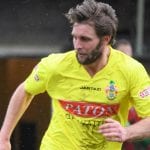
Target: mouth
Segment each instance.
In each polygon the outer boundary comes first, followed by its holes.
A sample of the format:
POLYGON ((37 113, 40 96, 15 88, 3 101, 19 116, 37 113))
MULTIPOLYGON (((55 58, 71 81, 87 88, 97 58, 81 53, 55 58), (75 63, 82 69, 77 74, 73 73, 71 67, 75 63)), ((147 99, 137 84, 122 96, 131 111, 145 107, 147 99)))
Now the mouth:
POLYGON ((77 53, 78 58, 83 59, 85 59, 87 56, 87 54, 81 53, 77 53))
POLYGON ((78 55, 83 56, 85 56, 87 54, 79 53, 78 54, 78 55))
POLYGON ((77 52, 77 55, 82 56, 86 56, 87 54, 79 52, 77 52))

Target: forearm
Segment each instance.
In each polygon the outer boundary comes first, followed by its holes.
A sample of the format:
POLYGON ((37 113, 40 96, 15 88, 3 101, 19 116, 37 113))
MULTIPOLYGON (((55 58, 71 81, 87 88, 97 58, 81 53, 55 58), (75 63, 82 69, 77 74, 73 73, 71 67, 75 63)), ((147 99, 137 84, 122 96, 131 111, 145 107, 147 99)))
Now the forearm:
POLYGON ((135 140, 139 140, 145 138, 149 138, 150 136, 150 117, 146 117, 148 118, 143 119, 140 121, 134 124, 127 127, 126 126, 127 134, 127 141, 132 140, 130 141, 135 140))
POLYGON ((33 96, 30 95, 26 93, 24 89, 24 85, 22 83, 16 90, 12 96, 12 97, 9 104, 6 115, 4 121, 3 125, 0 132, 1 137, 7 140, 9 140, 12 133, 17 123, 29 105, 33 96))

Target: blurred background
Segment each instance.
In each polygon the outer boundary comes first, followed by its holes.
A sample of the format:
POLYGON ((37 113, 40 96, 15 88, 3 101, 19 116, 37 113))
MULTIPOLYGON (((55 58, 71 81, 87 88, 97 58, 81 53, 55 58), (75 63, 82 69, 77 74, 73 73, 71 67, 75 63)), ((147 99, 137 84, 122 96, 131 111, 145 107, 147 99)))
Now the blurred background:
MULTIPOLYGON (((0 74, 0 120, 0 126, 1 126, 11 96, 16 87, 28 76, 34 66, 39 62, 41 58, 46 56, 51 53, 64 52, 72 49, 72 40, 70 35, 71 29, 64 15, 70 7, 74 7, 78 3, 80 3, 84 0, 0 0, 0 74)), ((120 0, 101 0, 101 2, 109 3, 116 11, 119 21, 119 27, 116 39, 125 38, 131 41, 134 51, 134 57, 143 63, 149 73, 150 73, 150 11, 150 0, 128 0, 124 1, 120 0)), ((32 103, 15 129, 12 138, 12 150, 37 150, 39 147, 41 139, 47 127, 51 117, 51 106, 50 99, 46 93, 37 96, 32 102, 32 103)))

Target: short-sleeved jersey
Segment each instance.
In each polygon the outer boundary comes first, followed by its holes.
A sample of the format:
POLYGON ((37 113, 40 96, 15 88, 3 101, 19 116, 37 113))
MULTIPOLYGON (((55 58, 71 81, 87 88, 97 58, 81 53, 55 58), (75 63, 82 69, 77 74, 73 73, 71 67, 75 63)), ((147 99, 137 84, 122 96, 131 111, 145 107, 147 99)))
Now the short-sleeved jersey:
POLYGON ((41 150, 95 150, 120 150, 122 144, 118 142, 109 142, 98 132, 98 128, 104 121, 104 119, 109 117, 117 120, 124 126, 127 121, 128 109, 131 103, 135 106, 136 110, 141 117, 150 116, 150 79, 143 65, 137 61, 119 51, 115 50, 110 47, 110 54, 107 65, 92 77, 88 73, 82 65, 77 62, 75 50, 60 54, 51 54, 47 57, 42 59, 32 72, 25 82, 25 90, 29 93, 36 95, 46 91, 52 99, 52 103, 53 109, 51 122, 43 138, 41 145, 41 150))

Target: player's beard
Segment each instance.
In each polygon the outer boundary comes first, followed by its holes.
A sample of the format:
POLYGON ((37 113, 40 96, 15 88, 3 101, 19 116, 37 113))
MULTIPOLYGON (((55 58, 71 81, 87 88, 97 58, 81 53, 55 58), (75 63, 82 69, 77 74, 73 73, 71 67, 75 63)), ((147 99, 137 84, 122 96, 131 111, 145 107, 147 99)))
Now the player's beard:
POLYGON ((78 57, 79 54, 77 49, 76 57, 79 63, 84 65, 88 65, 93 63, 98 59, 101 57, 102 53, 102 49, 101 42, 99 42, 95 49, 94 49, 89 53, 83 54, 83 57, 86 57, 83 59, 81 59, 79 55, 78 57))

